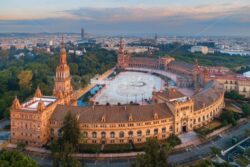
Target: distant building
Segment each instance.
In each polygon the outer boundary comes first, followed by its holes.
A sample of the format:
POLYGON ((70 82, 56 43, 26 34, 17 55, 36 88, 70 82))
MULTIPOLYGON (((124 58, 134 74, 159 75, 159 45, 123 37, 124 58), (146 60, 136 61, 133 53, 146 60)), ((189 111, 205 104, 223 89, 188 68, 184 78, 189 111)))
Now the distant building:
POLYGON ((53 41, 51 39, 49 42, 49 46, 53 46, 53 41))
POLYGON ((193 53, 197 52, 201 52, 203 54, 208 54, 209 50, 207 46, 192 46, 191 49, 192 54, 193 53))
POLYGON ((24 53, 20 53, 13 56, 17 59, 19 59, 20 57, 24 57, 26 55, 24 53))
POLYGON ((82 28, 81 31, 81 40, 85 39, 84 38, 84 33, 85 35, 84 30, 84 28, 82 28))
POLYGON ((83 51, 79 50, 76 50, 75 53, 76 56, 82 56, 83 55, 83 51))

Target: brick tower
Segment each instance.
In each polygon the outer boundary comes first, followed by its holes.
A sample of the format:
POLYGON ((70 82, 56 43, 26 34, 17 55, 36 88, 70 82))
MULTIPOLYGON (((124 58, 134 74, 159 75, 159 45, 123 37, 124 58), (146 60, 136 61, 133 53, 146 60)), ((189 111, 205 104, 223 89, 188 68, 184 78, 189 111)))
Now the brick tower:
POLYGON ((118 60, 117 64, 118 68, 125 68, 129 66, 129 57, 130 59, 129 55, 125 52, 125 45, 123 40, 122 39, 121 37, 120 41, 120 45, 118 53, 118 60))
POLYGON ((55 83, 53 93, 53 95, 57 97, 58 98, 65 98, 67 104, 68 103, 69 103, 71 99, 71 97, 73 93, 73 89, 71 83, 70 69, 68 65, 67 66, 67 62, 66 58, 67 58, 66 54, 66 50, 64 47, 64 43, 63 38, 62 38, 60 54, 60 60, 59 64, 56 69, 55 83), (66 100, 67 99, 69 100, 66 100))

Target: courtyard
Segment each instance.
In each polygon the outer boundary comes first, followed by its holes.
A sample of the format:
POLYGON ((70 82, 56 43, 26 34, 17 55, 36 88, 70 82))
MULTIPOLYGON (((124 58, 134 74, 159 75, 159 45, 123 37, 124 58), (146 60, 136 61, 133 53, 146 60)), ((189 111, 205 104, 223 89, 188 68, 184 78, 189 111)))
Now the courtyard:
POLYGON ((105 81, 106 85, 91 99, 97 104, 104 105, 108 103, 112 105, 123 104, 135 103, 140 104, 145 104, 151 99, 153 90, 157 91, 164 90, 164 88, 165 82, 159 77, 151 74, 139 72, 133 72, 125 71, 127 72, 122 72, 118 74, 115 78, 105 81))

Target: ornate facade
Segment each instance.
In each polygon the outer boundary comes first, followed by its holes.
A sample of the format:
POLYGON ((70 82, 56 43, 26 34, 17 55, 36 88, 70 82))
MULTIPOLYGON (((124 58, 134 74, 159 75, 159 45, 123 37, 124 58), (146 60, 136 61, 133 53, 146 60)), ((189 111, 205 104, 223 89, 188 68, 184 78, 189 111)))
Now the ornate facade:
POLYGON ((180 74, 182 81, 178 84, 188 87, 195 87, 197 90, 193 96, 189 97, 185 96, 175 88, 160 92, 153 92, 152 103, 147 105, 134 105, 110 106, 102 106, 94 105, 87 107, 81 107, 75 105, 76 100, 73 95, 73 90, 71 84, 70 70, 67 64, 66 57, 66 52, 62 43, 62 48, 60 52, 60 61, 56 71, 55 84, 53 92, 53 96, 43 96, 41 90, 38 88, 33 98, 26 103, 20 104, 19 100, 15 97, 11 110, 11 143, 25 142, 29 145, 38 146, 44 145, 52 139, 56 139, 60 136, 63 120, 67 112, 72 112, 79 121, 81 131, 83 138, 81 142, 90 144, 99 143, 107 143, 111 144, 124 143, 144 143, 148 137, 154 137, 160 140, 167 138, 171 134, 179 134, 184 133, 205 125, 212 121, 214 117, 219 115, 224 105, 224 90, 223 85, 214 80, 206 80, 200 67, 197 62, 196 65, 184 65, 170 57, 157 59, 151 58, 134 58, 126 54, 123 41, 121 41, 118 56, 117 68, 125 69, 128 67, 139 67, 170 71, 180 74))
POLYGON ((167 92, 153 92, 153 104, 140 106, 136 105, 112 106, 70 107, 71 106, 58 105, 50 119, 53 136, 56 139, 60 134, 60 130, 63 120, 63 119, 67 112, 71 111, 78 119, 80 123, 80 127, 83 138, 80 142, 92 144, 108 144, 139 143, 145 142, 147 138, 152 137, 162 140, 166 138, 171 134, 179 134, 184 133, 205 125, 212 121, 214 117, 219 116, 224 105, 224 89, 217 81, 211 81, 207 86, 207 87, 196 94, 191 98, 187 97, 175 89, 171 89, 167 92))
POLYGON ((11 110, 10 119, 11 117, 11 142, 14 143, 24 142, 30 145, 37 146, 41 146, 45 144, 49 141, 50 137, 50 119, 55 109, 58 104, 67 105, 71 104, 74 105, 75 101, 73 94, 73 90, 71 84, 70 70, 67 64, 66 57, 66 51, 63 45, 63 40, 62 42, 62 47, 60 53, 60 61, 58 65, 56 70, 55 83, 53 92, 54 96, 43 96, 41 91, 38 87, 33 98, 27 102, 20 104, 19 99, 15 98, 12 105, 11 110))

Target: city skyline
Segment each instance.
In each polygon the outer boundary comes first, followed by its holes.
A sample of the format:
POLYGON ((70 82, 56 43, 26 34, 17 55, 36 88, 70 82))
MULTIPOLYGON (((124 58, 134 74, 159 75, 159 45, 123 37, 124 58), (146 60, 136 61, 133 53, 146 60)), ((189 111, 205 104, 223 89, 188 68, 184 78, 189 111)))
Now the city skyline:
POLYGON ((87 32, 98 34, 115 35, 121 34, 126 35, 144 35, 156 33, 164 35, 187 35, 191 36, 214 35, 231 35, 250 36, 250 13, 248 12, 250 8, 250 2, 246 0, 224 0, 219 2, 214 0, 208 2, 193 0, 173 2, 160 0, 155 3, 147 0, 145 1, 140 0, 134 1, 129 0, 127 1, 123 0, 117 1, 112 0, 106 1, 100 0, 92 1, 88 0, 72 1, 59 0, 36 2, 29 0, 21 1, 12 0, 3 2, 0 8, 0 33, 11 32, 46 32, 50 33, 57 32, 79 32, 81 27, 85 28, 87 32))

